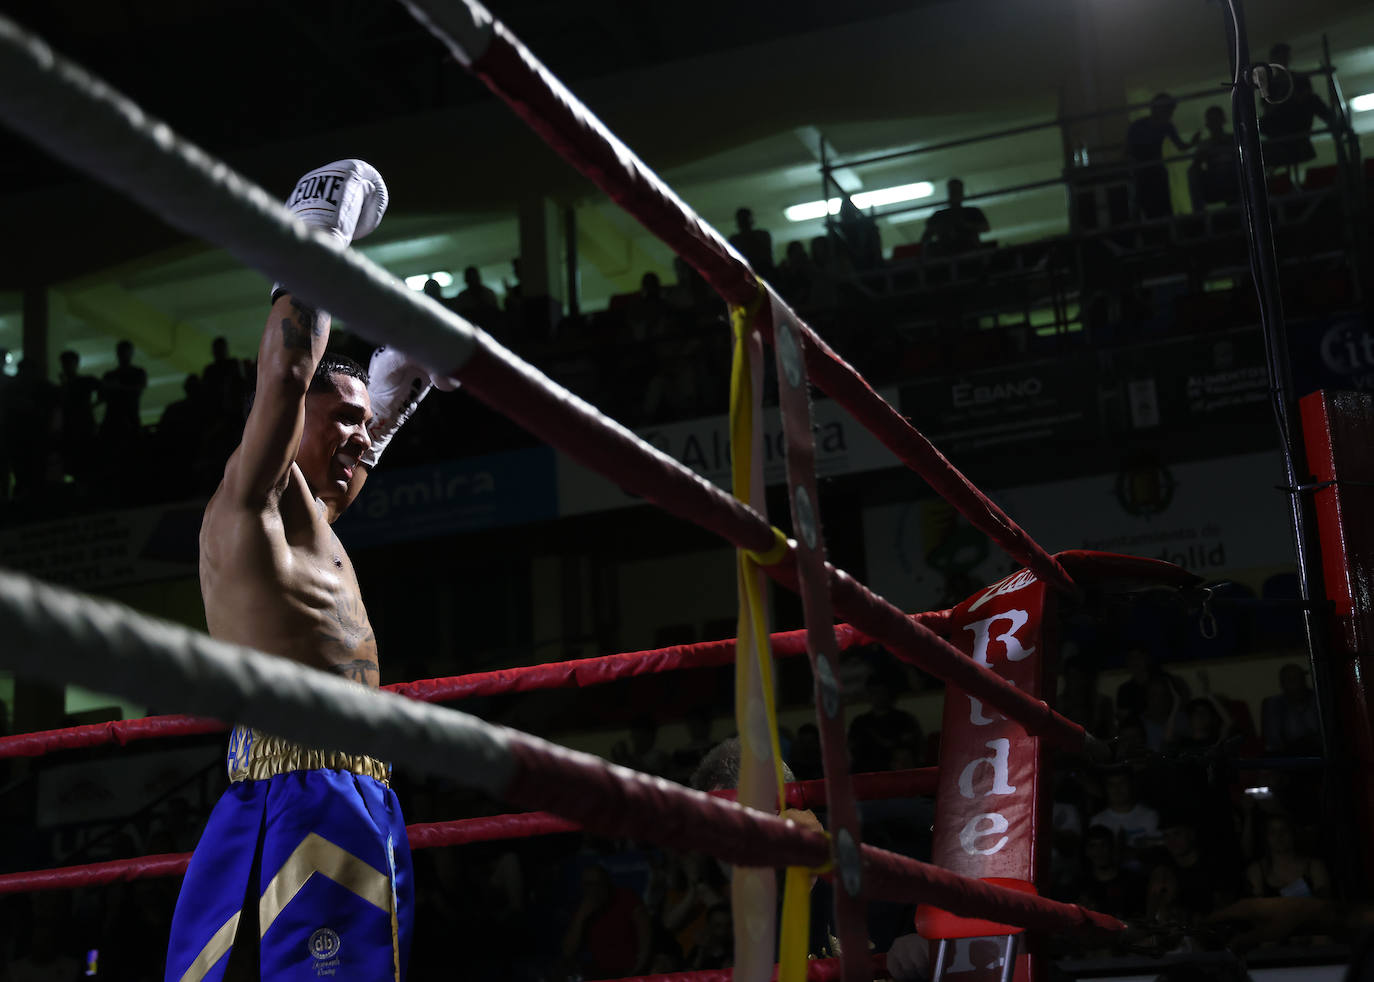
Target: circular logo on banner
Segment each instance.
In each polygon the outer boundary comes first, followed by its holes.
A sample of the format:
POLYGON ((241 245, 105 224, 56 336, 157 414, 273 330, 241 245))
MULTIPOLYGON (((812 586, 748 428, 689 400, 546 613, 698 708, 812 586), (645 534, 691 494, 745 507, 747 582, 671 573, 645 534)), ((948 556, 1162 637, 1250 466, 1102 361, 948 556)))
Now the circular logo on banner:
POLYGON ((1126 463, 1117 476, 1115 491, 1118 502, 1128 514, 1139 517, 1155 515, 1166 511, 1172 502, 1177 488, 1177 483, 1170 470, 1149 456, 1142 456, 1126 463))
POLYGON ((320 928, 311 935, 308 942, 308 947, 313 958, 320 961, 331 959, 338 954, 341 944, 338 934, 330 928, 320 928))

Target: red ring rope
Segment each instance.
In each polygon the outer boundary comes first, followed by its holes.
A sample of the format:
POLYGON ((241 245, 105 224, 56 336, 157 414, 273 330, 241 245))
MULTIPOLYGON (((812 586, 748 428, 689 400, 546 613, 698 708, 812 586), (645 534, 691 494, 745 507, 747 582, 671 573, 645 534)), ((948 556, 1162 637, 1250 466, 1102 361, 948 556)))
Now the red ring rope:
MULTIPOLYGON (((0 874, 0 895, 43 890, 71 889, 184 874, 191 853, 155 855, 31 871, 0 874)), ((582 825, 546 812, 527 812, 432 823, 417 823, 407 826, 407 834, 412 850, 508 840, 581 831, 582 825)), ((937 768, 923 768, 852 776, 856 795, 869 801, 933 794, 938 780, 937 768)), ((786 797, 788 808, 807 809, 825 805, 825 780, 812 780, 787 784, 786 797)), ((733 791, 717 791, 710 795, 733 801, 733 791)))
MULTIPOLYGON (((507 750, 516 763, 515 775, 500 796, 518 806, 546 807, 596 828, 602 833, 650 839, 662 845, 686 851, 703 851, 735 864, 758 865, 766 856, 777 865, 823 866, 830 858, 828 837, 772 815, 721 803, 709 796, 621 768, 605 766, 600 760, 512 733, 507 750)), ((907 902, 918 893, 922 900, 961 915, 1022 924, 1031 929, 1116 932, 1124 927, 1117 919, 1070 904, 1064 904, 994 886, 925 863, 862 845, 866 897, 907 902)), ((89 880, 102 875, 109 883, 130 874, 132 866, 106 863, 87 869, 19 874, 31 888, 66 877, 89 880)), ((162 857, 156 862, 180 864, 182 857, 162 857)))
MULTIPOLYGON (((693 266, 728 303, 747 307, 758 299, 761 282, 749 266, 710 225, 692 211, 549 72, 504 24, 495 20, 490 42, 484 52, 464 52, 456 39, 428 17, 420 16, 422 23, 458 57, 459 62, 511 107, 544 141, 650 231, 693 266)), ((798 320, 809 341, 806 362, 816 384, 872 431, 905 465, 914 470, 971 522, 1011 556, 1063 591, 1078 593, 1067 571, 943 456, 933 444, 868 385, 858 373, 798 320)))
MULTIPOLYGON (((517 805, 545 808, 585 823, 605 835, 643 838, 680 851, 704 851, 734 865, 821 866, 830 861, 829 837, 751 809, 726 808, 708 796, 689 792, 668 782, 605 766, 602 762, 540 741, 512 739, 507 750, 516 762, 515 775, 500 796, 517 805)), ((955 914, 1020 925, 1036 930, 1117 932, 1125 927, 1115 918, 1080 907, 1010 890, 864 844, 859 847, 863 865, 864 895, 867 899, 909 902, 915 897, 955 914)))
MULTIPOLYGON (((679 669, 710 667, 733 664, 735 638, 580 659, 509 668, 458 676, 391 684, 381 688, 421 701, 441 703, 468 698, 560 688, 585 688, 624 679, 679 669)), ((199 735, 225 731, 229 728, 219 721, 183 715, 162 715, 143 718, 99 723, 0 737, 0 758, 34 757, 61 750, 86 748, 110 744, 124 745, 142 740, 199 735)), ((805 631, 780 632, 770 636, 775 656, 785 657, 805 654, 805 631)), ((872 638, 846 624, 836 624, 835 633, 841 650, 874 642, 872 638)), ((948 610, 912 615, 913 620, 938 630, 949 617, 948 610)))
MULTIPOLYGON (((607 420, 585 402, 553 388, 531 367, 481 333, 475 351, 467 364, 452 373, 468 387, 468 391, 536 436, 628 490, 746 550, 765 555, 777 545, 773 528, 754 510, 694 473, 682 473, 681 465, 663 453, 645 454, 639 441, 625 428, 607 425, 607 420)), ((1084 728, 1008 682, 992 670, 977 663, 839 569, 827 564, 835 613, 889 649, 967 692, 1056 746, 1076 753, 1091 749, 1092 742, 1084 728)), ((789 546, 787 557, 763 568, 775 579, 798 591, 793 547, 789 546)))

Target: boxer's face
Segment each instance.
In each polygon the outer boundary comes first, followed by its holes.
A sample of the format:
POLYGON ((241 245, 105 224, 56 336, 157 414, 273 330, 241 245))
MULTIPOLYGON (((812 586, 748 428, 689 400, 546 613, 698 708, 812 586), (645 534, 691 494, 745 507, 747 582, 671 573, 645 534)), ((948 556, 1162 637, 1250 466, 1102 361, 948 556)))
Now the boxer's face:
POLYGON ((371 416, 370 403, 366 387, 359 379, 341 374, 330 375, 334 385, 330 389, 310 392, 307 397, 304 427, 296 461, 312 493, 330 507, 331 521, 348 508, 361 486, 361 469, 357 459, 371 444, 365 425, 371 416))

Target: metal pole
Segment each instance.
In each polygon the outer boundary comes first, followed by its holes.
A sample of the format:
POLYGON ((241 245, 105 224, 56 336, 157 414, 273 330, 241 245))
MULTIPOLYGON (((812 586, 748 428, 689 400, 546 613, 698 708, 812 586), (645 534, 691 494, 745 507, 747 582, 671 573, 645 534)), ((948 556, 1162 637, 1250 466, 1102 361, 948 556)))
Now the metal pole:
MULTIPOLYGON (((895 151, 848 160, 840 160, 832 163, 832 168, 856 167, 939 151, 990 140, 1014 136, 1054 127, 1137 111, 1151 107, 1149 101, 1136 104, 1059 117, 1045 121, 951 140, 906 150, 895 151)), ((1213 97, 1218 94, 1218 88, 1211 88, 1190 92, 1176 97, 1177 102, 1213 97)))
POLYGON ((1322 68, 1327 80, 1329 99, 1335 118, 1331 124, 1340 180, 1339 187, 1346 202, 1358 202, 1359 207, 1341 209, 1346 234, 1349 254, 1354 257, 1349 267, 1356 300, 1363 301, 1365 290, 1364 270, 1368 267, 1370 257, 1368 223, 1364 216, 1364 207, 1367 203, 1360 165, 1359 140, 1352 126, 1335 68, 1331 62, 1328 35, 1322 34, 1322 68))
MULTIPOLYGON (((1259 137, 1242 0, 1226 0, 1224 7, 1233 80, 1232 101, 1242 205, 1248 235, 1252 273, 1258 295, 1261 327, 1265 338, 1271 398, 1282 453, 1306 636, 1320 719, 1323 753, 1328 765, 1323 785, 1324 809, 1328 827, 1334 829, 1341 855, 1351 855, 1347 847, 1353 843, 1349 802, 1341 787, 1349 770, 1337 736, 1337 721, 1326 622, 1317 615, 1317 604, 1324 600, 1307 499, 1297 488, 1307 482, 1301 435, 1296 419, 1289 353, 1269 208, 1267 186, 1259 137)), ((1337 872, 1349 894, 1357 864, 1344 863, 1337 872)))
POLYGON ((568 310, 569 319, 577 319, 580 315, 580 299, 579 260, 577 238, 577 224, 575 208, 570 204, 563 208, 563 223, 565 243, 565 268, 568 310))

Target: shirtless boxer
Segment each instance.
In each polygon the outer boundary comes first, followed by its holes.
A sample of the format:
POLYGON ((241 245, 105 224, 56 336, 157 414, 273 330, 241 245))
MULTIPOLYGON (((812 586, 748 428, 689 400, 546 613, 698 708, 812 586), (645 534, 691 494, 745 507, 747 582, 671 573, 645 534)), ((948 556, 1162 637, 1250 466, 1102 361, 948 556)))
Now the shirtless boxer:
MULTIPOLYGON (((255 398, 242 437, 205 512, 200 535, 200 580, 210 634, 374 686, 380 684, 376 645, 351 562, 330 526, 354 500, 387 441, 430 388, 429 374, 393 349, 380 349, 372 358, 371 375, 349 359, 326 353, 330 320, 278 286, 260 345, 255 398)), ((351 980, 405 979, 414 892, 405 828, 385 763, 365 756, 297 745, 240 725, 230 736, 228 762, 231 785, 214 809, 186 873, 173 922, 165 976, 167 982, 281 978, 351 980)), ((300 181, 287 204, 297 217, 345 244, 375 229, 385 210, 388 194, 379 173, 361 160, 343 160, 311 172, 300 181)))

